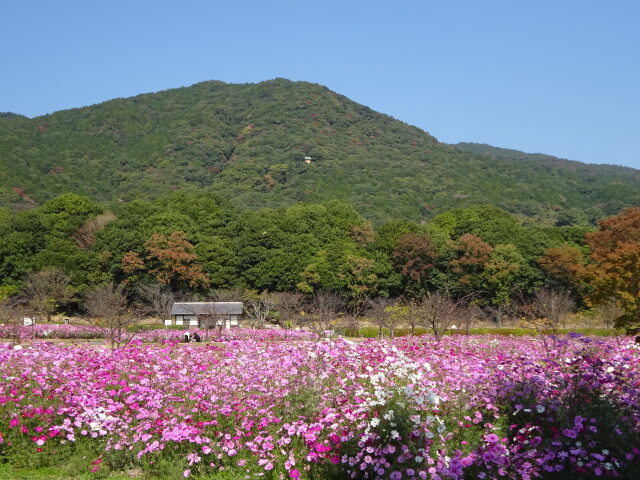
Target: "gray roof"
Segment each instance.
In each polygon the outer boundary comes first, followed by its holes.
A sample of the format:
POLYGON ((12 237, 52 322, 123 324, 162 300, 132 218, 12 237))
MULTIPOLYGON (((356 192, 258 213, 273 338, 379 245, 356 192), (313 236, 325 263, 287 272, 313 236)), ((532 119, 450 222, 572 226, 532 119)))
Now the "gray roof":
POLYGON ((171 315, 209 315, 213 314, 232 315, 242 315, 243 311, 243 302, 177 302, 172 305, 171 311, 171 315))

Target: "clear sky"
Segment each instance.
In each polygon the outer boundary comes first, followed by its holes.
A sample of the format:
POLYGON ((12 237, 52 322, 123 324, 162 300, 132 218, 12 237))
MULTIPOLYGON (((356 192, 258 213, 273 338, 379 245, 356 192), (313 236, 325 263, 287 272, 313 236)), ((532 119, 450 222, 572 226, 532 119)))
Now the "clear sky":
POLYGON ((540 152, 592 163, 614 163, 640 168, 640 0, 510 0, 316 1, 218 1, 110 0, 102 1, 0 0, 0 110, 36 116, 62 109, 84 106, 113 98, 177 87, 213 79, 236 83, 261 81, 277 77, 320 83, 367 106, 424 129, 444 142, 474 141, 531 152, 540 152))

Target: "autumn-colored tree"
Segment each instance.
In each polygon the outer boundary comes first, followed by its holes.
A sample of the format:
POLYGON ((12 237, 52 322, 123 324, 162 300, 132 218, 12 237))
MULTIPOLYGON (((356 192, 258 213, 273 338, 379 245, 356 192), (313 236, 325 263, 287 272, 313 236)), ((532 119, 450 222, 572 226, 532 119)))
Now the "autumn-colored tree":
POLYGON ((122 269, 125 274, 132 275, 139 271, 143 270, 146 267, 143 260, 138 253, 132 251, 128 251, 123 257, 121 262, 122 266, 122 269))
POLYGON ((577 291, 581 289, 585 271, 583 255, 580 249, 574 246, 568 244, 564 244, 558 247, 546 249, 543 255, 537 262, 545 273, 554 280, 562 287, 573 291, 577 291))
POLYGON ((207 275, 202 271, 202 267, 196 263, 197 256, 194 252, 194 246, 187 240, 185 232, 176 231, 167 236, 160 234, 155 234, 144 244, 150 266, 149 272, 153 275, 162 283, 177 286, 184 282, 193 288, 209 286, 210 281, 207 275))
POLYGON ((348 234, 357 244, 362 245, 366 245, 372 243, 375 235, 372 226, 369 224, 367 224, 362 227, 357 225, 352 225, 349 229, 348 234))
POLYGON ((392 255, 392 260, 396 269, 419 285, 420 287, 424 287, 428 274, 434 265, 437 257, 437 251, 434 243, 428 234, 419 234, 409 233, 401 236, 398 240, 397 246, 392 255))
POLYGON ((117 218, 113 212, 105 212, 92 218, 84 223, 72 236, 74 242, 79 248, 88 249, 95 243, 97 233, 103 229, 111 222, 117 218))
POLYGON ((123 273, 134 274, 139 271, 146 271, 159 282, 166 285, 177 291, 183 289, 186 285, 190 288, 207 288, 210 284, 210 280, 207 274, 202 270, 202 266, 196 262, 197 256, 194 251, 194 247, 187 239, 186 234, 182 231, 174 231, 168 236, 161 234, 154 234, 144 243, 144 259, 134 252, 129 252, 123 257, 122 264, 123 273))
POLYGON ((478 236, 471 234, 464 234, 452 245, 458 257, 450 261, 451 266, 453 271, 460 276, 459 283, 464 286, 477 287, 478 277, 487 261, 489 260, 492 249, 491 245, 485 242, 478 236))
POLYGON ((618 319, 618 326, 623 326, 630 329, 640 327, 640 207, 633 207, 627 209, 615 216, 602 220, 599 224, 599 231, 586 234, 586 243, 590 247, 592 263, 587 268, 587 278, 592 289, 589 300, 592 304, 600 304, 613 300, 624 310, 624 314, 618 319))

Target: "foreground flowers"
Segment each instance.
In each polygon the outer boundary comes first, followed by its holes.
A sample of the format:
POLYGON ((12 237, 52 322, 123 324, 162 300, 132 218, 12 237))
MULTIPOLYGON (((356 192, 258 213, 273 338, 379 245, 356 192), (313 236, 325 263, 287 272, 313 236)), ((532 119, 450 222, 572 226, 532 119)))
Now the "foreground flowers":
POLYGON ((229 340, 206 344, 138 344, 112 351, 102 347, 66 347, 42 343, 17 350, 7 343, 0 348, 0 369, 3 381, 0 397, 1 455, 12 461, 26 455, 47 457, 53 463, 81 445, 95 453, 86 466, 94 471, 128 462, 153 471, 171 468, 186 478, 219 471, 236 471, 238 478, 387 478, 392 479, 535 478, 564 473, 580 478, 605 476, 631 478, 640 471, 640 352, 630 345, 586 338, 570 338, 556 342, 552 351, 530 338, 450 337, 438 344, 428 337, 402 338, 393 342, 372 340, 356 344, 344 341, 277 341, 275 334, 262 340, 229 340))

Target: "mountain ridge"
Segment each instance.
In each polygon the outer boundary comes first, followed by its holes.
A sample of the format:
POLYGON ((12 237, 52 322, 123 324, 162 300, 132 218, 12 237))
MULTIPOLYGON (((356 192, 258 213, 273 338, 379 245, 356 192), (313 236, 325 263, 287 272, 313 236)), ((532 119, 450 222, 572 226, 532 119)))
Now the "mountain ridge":
POLYGON ((22 209, 70 190, 113 205, 139 198, 154 199, 173 190, 201 188, 218 192, 239 206, 250 208, 285 206, 299 201, 316 202, 334 198, 354 204, 362 214, 378 224, 398 217, 420 222, 444 210, 476 204, 492 204, 515 213, 553 221, 559 210, 578 208, 593 220, 640 202, 640 171, 626 167, 587 164, 545 156, 537 164, 510 157, 501 149, 479 151, 470 144, 446 145, 421 129, 361 105, 318 84, 277 79, 257 83, 231 84, 215 81, 112 100, 85 107, 64 110, 29 119, 24 116, 3 118, 0 124, 0 205, 22 209))
POLYGON ((591 165, 599 167, 611 167, 625 169, 635 173, 639 170, 635 168, 619 164, 588 162, 584 162, 579 160, 569 159, 545 153, 537 152, 526 152, 515 149, 494 146, 486 143, 472 142, 458 142, 449 145, 459 149, 473 153, 489 156, 493 158, 502 158, 515 160, 542 161, 550 161, 561 162, 569 164, 591 165))

